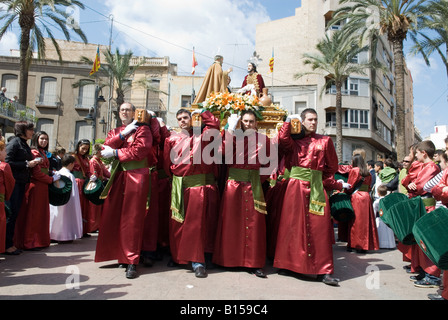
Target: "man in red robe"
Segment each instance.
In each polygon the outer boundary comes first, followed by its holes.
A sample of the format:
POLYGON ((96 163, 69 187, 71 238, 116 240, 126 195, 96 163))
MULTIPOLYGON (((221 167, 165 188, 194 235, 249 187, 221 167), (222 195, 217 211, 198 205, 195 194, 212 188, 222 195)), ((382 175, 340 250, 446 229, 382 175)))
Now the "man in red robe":
POLYGON ((274 267, 308 275, 317 275, 317 279, 329 285, 338 286, 339 280, 330 276, 334 270, 332 245, 334 236, 329 202, 324 189, 323 180, 330 179, 338 171, 338 161, 333 142, 330 137, 317 134, 317 112, 313 109, 306 109, 301 113, 301 118, 305 132, 305 137, 298 139, 294 139, 290 132, 291 125, 290 121, 292 117, 299 118, 295 115, 289 116, 283 125, 279 133, 280 148, 285 149, 285 176, 287 184, 280 219, 274 263, 274 267))
POLYGON ((137 275, 136 266, 139 262, 141 250, 147 201, 150 190, 150 168, 154 166, 149 157, 152 150, 152 136, 150 127, 146 125, 138 126, 134 120, 135 107, 129 103, 125 103, 120 106, 119 114, 123 125, 110 131, 104 144, 104 149, 101 153, 104 158, 115 158, 112 167, 111 177, 101 197, 107 196, 100 225, 95 258, 95 262, 99 262, 117 259, 119 264, 127 264, 126 277, 134 279, 137 275))
POLYGON ((234 131, 240 118, 237 114, 230 115, 228 122, 229 126, 223 144, 227 167, 227 179, 221 202, 220 211, 213 262, 219 265, 227 267, 242 267, 249 268, 250 272, 261 278, 266 278, 263 268, 266 260, 266 219, 267 209, 262 187, 263 181, 267 179, 269 175, 260 176, 260 168, 267 163, 263 159, 267 159, 270 141, 267 136, 256 131, 257 125, 256 116, 253 111, 245 111, 241 117, 241 130, 234 131))
MULTIPOLYGON (((249 63, 247 69, 249 74, 245 76, 242 86, 242 88, 244 88, 248 85, 253 85, 257 96, 259 96, 262 92, 265 87, 264 81, 262 76, 257 72, 256 65, 253 63, 249 63)), ((251 94, 251 91, 246 91, 245 94, 251 94)))
MULTIPOLYGON (((211 254, 213 250, 219 204, 219 194, 216 182, 217 170, 213 161, 208 164, 204 161, 204 150, 210 143, 209 139, 203 137, 211 131, 217 134, 219 139, 219 121, 208 111, 201 113, 203 127, 192 127, 192 115, 188 110, 180 109, 176 115, 181 132, 172 134, 165 142, 164 151, 165 171, 172 179, 171 208, 172 218, 170 222, 170 248, 173 262, 180 264, 186 264, 191 262, 196 277, 201 278, 207 277, 205 261, 205 253, 211 254)), ((200 113, 199 109, 192 113, 200 113)))

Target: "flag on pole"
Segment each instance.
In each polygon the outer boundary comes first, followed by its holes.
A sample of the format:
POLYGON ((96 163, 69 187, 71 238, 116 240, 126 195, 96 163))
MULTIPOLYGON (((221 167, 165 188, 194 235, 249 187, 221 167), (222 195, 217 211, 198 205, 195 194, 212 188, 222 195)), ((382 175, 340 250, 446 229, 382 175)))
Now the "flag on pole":
POLYGON ((193 46, 193 56, 192 69, 192 73, 190 74, 194 75, 195 73, 195 68, 198 64, 197 59, 196 60, 194 48, 193 46))
POLYGON ((274 48, 272 51, 272 56, 269 61, 270 73, 273 73, 274 69, 274 48))
POLYGON ((100 61, 100 57, 99 46, 98 46, 96 55, 94 63, 91 72, 90 70, 90 75, 92 75, 98 71, 101 65, 100 61))

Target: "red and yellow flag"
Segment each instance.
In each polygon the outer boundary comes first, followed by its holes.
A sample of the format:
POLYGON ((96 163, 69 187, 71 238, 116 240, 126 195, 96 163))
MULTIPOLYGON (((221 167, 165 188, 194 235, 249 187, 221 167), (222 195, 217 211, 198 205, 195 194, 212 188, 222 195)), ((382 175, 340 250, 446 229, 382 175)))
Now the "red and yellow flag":
POLYGON ((100 60, 100 54, 99 47, 98 45, 97 52, 93 66, 91 72, 90 70, 90 75, 92 75, 98 71, 101 65, 100 60))
POLYGON ((193 56, 192 69, 192 73, 190 74, 194 75, 195 73, 195 68, 198 64, 197 59, 196 60, 194 48, 193 46, 193 56))
POLYGON ((274 69, 274 48, 272 51, 272 56, 269 61, 270 73, 273 73, 274 69))

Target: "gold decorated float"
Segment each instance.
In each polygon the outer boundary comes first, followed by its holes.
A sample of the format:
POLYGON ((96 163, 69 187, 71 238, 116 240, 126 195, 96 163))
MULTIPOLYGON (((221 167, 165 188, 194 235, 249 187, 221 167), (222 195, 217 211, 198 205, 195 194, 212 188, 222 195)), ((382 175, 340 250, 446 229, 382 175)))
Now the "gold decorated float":
POLYGON ((204 102, 193 105, 190 111, 192 111, 198 108, 208 110, 214 114, 220 121, 221 131, 226 126, 228 117, 232 114, 240 114, 245 110, 252 110, 257 116, 258 124, 258 128, 266 130, 267 134, 271 136, 275 135, 278 129, 286 119, 287 111, 278 105, 273 104, 266 87, 259 97, 254 95, 235 93, 212 93, 204 102))

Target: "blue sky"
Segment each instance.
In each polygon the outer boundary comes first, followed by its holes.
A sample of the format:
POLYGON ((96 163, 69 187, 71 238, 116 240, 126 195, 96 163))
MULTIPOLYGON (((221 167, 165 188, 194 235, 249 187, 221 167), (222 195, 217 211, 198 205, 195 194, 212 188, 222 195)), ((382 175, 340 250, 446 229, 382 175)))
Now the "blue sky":
MULTIPOLYGON (((247 62, 255 48, 255 30, 258 23, 294 16, 296 8, 300 6, 300 0, 170 0, 163 1, 147 0, 90 0, 85 2, 86 9, 75 13, 90 43, 108 45, 110 34, 110 14, 114 16, 114 26, 112 30, 113 48, 118 48, 122 51, 131 50, 137 55, 154 56, 169 56, 172 63, 177 63, 179 74, 186 75, 191 72, 191 50, 194 45, 199 64, 196 74, 203 74, 210 64, 214 55, 220 52, 225 58, 224 67, 233 67, 232 85, 238 86, 245 74, 247 62)), ((420 57, 408 57, 407 62, 414 78, 414 100, 415 124, 424 138, 434 131, 434 125, 448 125, 447 99, 448 93, 447 75, 440 58, 434 54, 431 60, 431 67, 426 66, 420 57)), ((17 29, 13 29, 13 32, 0 41, 0 55, 9 55, 9 48, 18 48, 17 29)), ((62 33, 55 36, 62 38, 62 33)))

